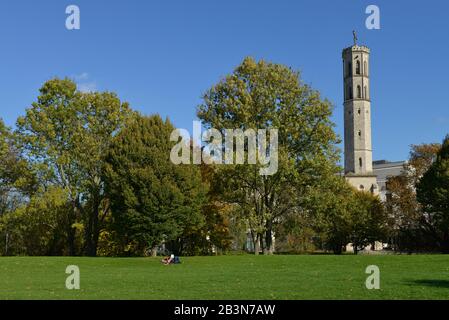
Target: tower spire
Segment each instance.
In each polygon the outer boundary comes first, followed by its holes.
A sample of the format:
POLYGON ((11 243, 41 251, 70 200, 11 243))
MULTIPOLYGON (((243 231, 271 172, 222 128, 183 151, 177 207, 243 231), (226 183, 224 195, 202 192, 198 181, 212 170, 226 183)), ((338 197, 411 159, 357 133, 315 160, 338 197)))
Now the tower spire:
POLYGON ((357 46, 357 41, 358 39, 357 34, 355 30, 353 30, 353 36, 354 46, 357 46))

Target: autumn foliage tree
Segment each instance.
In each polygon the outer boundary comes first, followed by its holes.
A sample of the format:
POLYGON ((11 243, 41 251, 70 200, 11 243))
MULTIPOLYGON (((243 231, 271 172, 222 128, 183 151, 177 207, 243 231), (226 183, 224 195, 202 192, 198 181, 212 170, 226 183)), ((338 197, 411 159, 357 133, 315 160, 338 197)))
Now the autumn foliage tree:
POLYGON ((429 169, 436 158, 437 154, 441 148, 441 144, 430 144, 412 145, 408 162, 404 165, 403 172, 398 176, 388 178, 387 185, 387 199, 385 206, 389 216, 390 222, 390 235, 393 248, 397 250, 415 251, 420 250, 431 250, 437 246, 436 242, 438 239, 433 226, 427 218, 420 203, 417 198, 416 187, 420 180, 429 169))

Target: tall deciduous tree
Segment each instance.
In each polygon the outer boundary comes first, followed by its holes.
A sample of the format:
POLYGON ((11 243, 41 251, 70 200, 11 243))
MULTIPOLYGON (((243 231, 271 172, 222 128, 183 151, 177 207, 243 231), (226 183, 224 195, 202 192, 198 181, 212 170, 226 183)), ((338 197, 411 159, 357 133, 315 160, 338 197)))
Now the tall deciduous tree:
POLYGON ((109 200, 105 191, 105 182, 103 179, 103 174, 105 163, 105 155, 107 154, 113 138, 125 124, 127 119, 132 114, 127 103, 122 103, 114 93, 107 92, 95 93, 84 93, 81 98, 79 103, 81 126, 77 131, 73 138, 77 147, 76 152, 76 158, 80 169, 83 173, 82 189, 86 190, 84 198, 85 206, 83 214, 84 224, 85 253, 90 256, 95 256, 96 254, 100 230, 103 222, 110 209, 109 200))
POLYGON ((233 72, 204 94, 204 102, 198 108, 198 116, 207 127, 218 129, 224 137, 226 129, 254 130, 275 128, 279 130, 278 169, 275 174, 264 176, 259 175, 261 165, 224 165, 221 170, 221 180, 225 186, 224 191, 227 202, 239 207, 242 217, 246 222, 253 237, 256 255, 261 248, 268 254, 272 253, 273 247, 272 238, 274 226, 281 221, 285 215, 297 210, 305 189, 324 175, 333 174, 336 168, 335 163, 338 157, 334 146, 337 140, 330 117, 333 109, 328 101, 322 100, 318 92, 312 89, 301 81, 298 73, 285 66, 246 58, 233 72))
POLYGON ((417 185, 417 199, 423 207, 426 223, 433 227, 439 239, 439 245, 444 253, 449 253, 449 134, 443 142, 441 149, 438 153, 436 158, 428 170, 419 181, 417 185))
POLYGON ((115 94, 106 92, 102 93, 83 93, 77 90, 76 84, 67 78, 62 80, 57 78, 46 82, 40 90, 40 94, 38 98, 26 112, 26 116, 18 118, 17 125, 20 139, 27 156, 39 172, 40 184, 44 187, 55 185, 66 190, 71 208, 66 214, 66 223, 69 254, 74 255, 78 253, 75 246, 76 222, 84 222, 85 253, 89 255, 95 255, 99 232, 99 222, 104 216, 107 210, 107 205, 103 188, 104 182, 100 179, 104 164, 103 158, 113 137, 123 124, 129 113, 128 105, 121 102, 115 94))

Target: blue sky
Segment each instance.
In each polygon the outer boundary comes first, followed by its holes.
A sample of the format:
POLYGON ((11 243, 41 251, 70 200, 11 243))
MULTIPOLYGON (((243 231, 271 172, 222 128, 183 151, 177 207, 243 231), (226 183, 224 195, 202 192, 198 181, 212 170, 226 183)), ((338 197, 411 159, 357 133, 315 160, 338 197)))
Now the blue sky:
POLYGON ((40 86, 51 77, 72 77, 85 89, 114 91, 134 108, 146 114, 158 113, 171 119, 177 127, 191 129, 196 107, 201 101, 202 93, 232 70, 247 56, 285 64, 301 71, 303 80, 317 89, 335 105, 334 119, 338 133, 342 136, 342 73, 341 50, 352 44, 352 29, 358 30, 360 42, 371 48, 371 84, 374 159, 400 160, 407 158, 410 145, 426 142, 440 142, 449 131, 449 18, 449 3, 445 0, 411 1, 313 0, 187 0, 146 1, 142 0, 44 0, 38 1, 0 0, 0 116, 11 127, 15 121, 36 98, 40 86), (70 31, 65 28, 65 8, 72 3, 78 5, 81 12, 81 30, 70 31), (367 30, 365 26, 365 8, 370 4, 377 4, 381 11, 381 30, 367 30))

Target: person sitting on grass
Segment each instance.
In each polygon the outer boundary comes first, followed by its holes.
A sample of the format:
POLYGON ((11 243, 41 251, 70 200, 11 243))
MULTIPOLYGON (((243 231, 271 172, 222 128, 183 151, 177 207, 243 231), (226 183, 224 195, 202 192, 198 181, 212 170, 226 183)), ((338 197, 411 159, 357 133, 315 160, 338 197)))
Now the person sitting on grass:
POLYGON ((172 255, 166 257, 161 261, 164 265, 168 265, 174 262, 175 257, 174 254, 170 254, 172 255))

